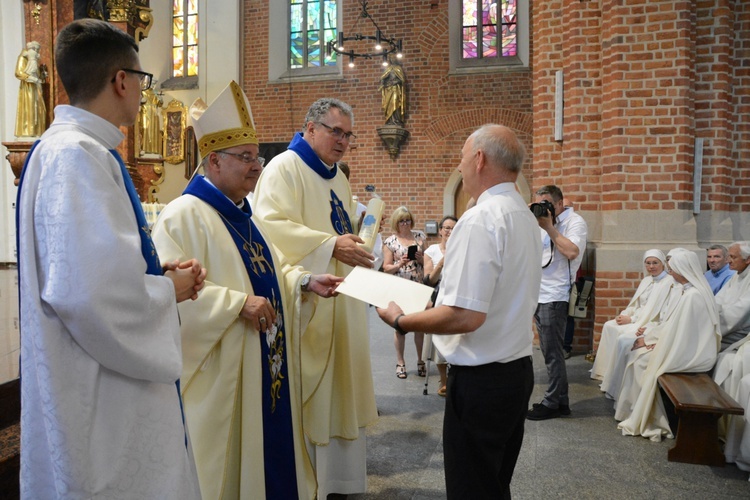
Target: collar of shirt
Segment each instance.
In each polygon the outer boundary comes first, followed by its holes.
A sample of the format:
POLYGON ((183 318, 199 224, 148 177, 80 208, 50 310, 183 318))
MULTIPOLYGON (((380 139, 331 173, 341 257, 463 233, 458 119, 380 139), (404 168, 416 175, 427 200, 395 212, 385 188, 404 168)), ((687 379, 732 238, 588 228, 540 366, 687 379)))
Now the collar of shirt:
POLYGON ((727 271, 729 270, 729 265, 728 263, 720 269, 721 270, 715 272, 712 270, 710 270, 711 274, 715 277, 718 277, 723 274, 727 271))
POLYGON ((124 135, 119 128, 103 118, 84 109, 69 105, 57 105, 54 110, 55 118, 49 129, 53 133, 56 126, 71 126, 84 130, 86 134, 91 136, 98 140, 108 149, 116 149, 118 145, 123 141, 124 135))
POLYGON ((477 205, 484 202, 494 195, 502 194, 502 193, 515 190, 515 183, 507 182, 503 183, 497 184, 489 188, 482 193, 477 200, 477 205))

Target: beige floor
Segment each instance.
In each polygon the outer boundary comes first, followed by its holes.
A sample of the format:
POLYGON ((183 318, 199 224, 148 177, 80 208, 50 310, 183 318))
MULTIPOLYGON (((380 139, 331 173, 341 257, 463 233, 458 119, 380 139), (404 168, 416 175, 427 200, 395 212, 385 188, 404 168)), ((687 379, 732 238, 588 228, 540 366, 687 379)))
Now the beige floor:
POLYGON ((19 335, 17 280, 17 273, 14 267, 4 266, 0 268, 0 384, 18 377, 20 348, 19 335))

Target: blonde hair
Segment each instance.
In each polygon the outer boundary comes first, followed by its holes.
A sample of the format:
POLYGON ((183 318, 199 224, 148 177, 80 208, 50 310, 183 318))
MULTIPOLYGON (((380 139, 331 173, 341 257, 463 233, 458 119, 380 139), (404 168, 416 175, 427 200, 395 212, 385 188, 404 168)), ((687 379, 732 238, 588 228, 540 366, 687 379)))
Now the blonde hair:
POLYGON ((401 206, 396 208, 391 217, 390 225, 393 232, 396 233, 398 232, 398 225, 401 220, 409 219, 412 221, 411 228, 413 229, 415 226, 415 218, 406 206, 401 206))

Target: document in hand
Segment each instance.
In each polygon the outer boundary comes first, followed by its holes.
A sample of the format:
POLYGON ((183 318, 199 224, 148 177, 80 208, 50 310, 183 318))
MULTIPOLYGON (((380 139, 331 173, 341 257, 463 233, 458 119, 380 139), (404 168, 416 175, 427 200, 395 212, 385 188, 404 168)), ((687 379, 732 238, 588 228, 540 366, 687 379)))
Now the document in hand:
POLYGON ((382 308, 387 307, 390 301, 395 301, 407 315, 424 310, 434 289, 428 286, 389 274, 357 266, 350 273, 340 285, 336 288, 336 292, 343 294, 382 308))

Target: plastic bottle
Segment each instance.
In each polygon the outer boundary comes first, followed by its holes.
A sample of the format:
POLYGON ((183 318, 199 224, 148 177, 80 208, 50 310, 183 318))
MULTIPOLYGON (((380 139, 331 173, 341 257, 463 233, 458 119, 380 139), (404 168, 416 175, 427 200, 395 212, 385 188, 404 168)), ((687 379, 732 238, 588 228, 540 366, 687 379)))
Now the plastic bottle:
POLYGON ((369 201, 359 234, 359 237, 365 242, 360 246, 368 252, 372 252, 380 227, 381 220, 385 207, 385 203, 376 195, 369 201))

